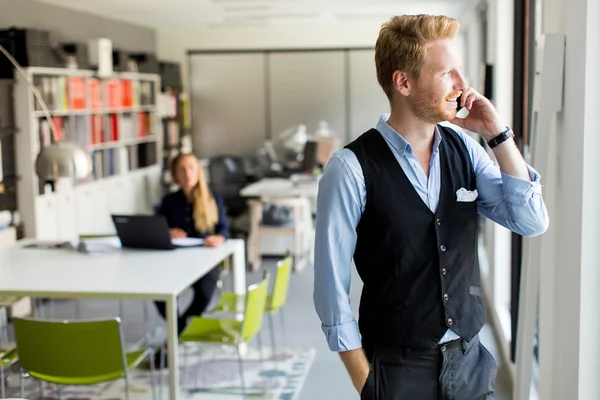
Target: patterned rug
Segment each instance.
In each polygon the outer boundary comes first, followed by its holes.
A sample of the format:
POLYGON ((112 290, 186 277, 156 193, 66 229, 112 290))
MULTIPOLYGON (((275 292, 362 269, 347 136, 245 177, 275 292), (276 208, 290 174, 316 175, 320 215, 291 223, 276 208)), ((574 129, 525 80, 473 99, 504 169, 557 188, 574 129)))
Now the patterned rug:
MULTIPOLYGON (((234 349, 215 347, 203 347, 201 354, 198 347, 180 346, 180 399, 201 400, 242 400, 241 384, 237 354, 234 349)), ((269 348, 264 347, 262 362, 259 351, 251 346, 243 357, 244 376, 248 399, 265 400, 294 400, 298 398, 303 385, 316 353, 315 349, 277 349, 277 355, 273 356, 269 348)), ((101 399, 119 400, 125 398, 125 382, 121 380, 111 383, 92 386, 61 388, 60 398, 83 400, 101 399)), ((151 379, 150 372, 143 365, 131 372, 131 381, 130 400, 152 400, 151 379)), ((25 398, 39 400, 59 399, 59 391, 55 385, 43 383, 44 395, 40 394, 40 382, 28 376, 25 380, 25 398)), ((18 366, 8 373, 7 397, 20 397, 18 366)), ((168 370, 161 373, 157 371, 155 377, 158 399, 168 399, 168 370)))

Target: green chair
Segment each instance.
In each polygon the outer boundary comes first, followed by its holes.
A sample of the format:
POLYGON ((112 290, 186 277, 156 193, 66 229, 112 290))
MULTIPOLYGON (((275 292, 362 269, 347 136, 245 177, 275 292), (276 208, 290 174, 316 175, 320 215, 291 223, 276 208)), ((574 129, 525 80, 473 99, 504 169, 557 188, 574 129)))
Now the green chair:
MULTIPOLYGON (((269 318, 269 324, 273 354, 276 354, 276 348, 273 316, 278 313, 285 304, 287 297, 292 268, 292 257, 288 254, 284 259, 278 262, 272 293, 268 295, 265 307, 265 311, 269 318)), ((234 313, 240 313, 244 312, 244 296, 233 293, 223 292, 217 305, 211 312, 234 313)), ((284 313, 280 312, 283 334, 285 329, 284 313)))
POLYGON ((244 372, 240 349, 240 345, 246 344, 259 333, 262 324, 267 296, 269 280, 268 272, 260 282, 249 287, 245 301, 245 311, 242 320, 198 317, 191 318, 186 328, 182 333, 179 338, 180 343, 195 343, 214 344, 235 346, 237 351, 242 387, 242 392, 245 398, 246 394, 246 390, 244 378, 244 372))
MULTIPOLYGON (((156 398, 153 363, 153 349, 147 349, 126 353, 121 319, 95 320, 58 321, 17 318, 14 322, 15 335, 21 368, 34 378, 59 385, 77 386, 82 385, 92 385, 121 379, 125 379, 126 398, 129 399, 129 371, 137 366, 146 357, 150 357, 152 396, 156 398)), ((21 378, 21 397, 23 397, 24 383, 21 378)))
POLYGON ((1 398, 6 398, 5 389, 5 381, 4 370, 12 366, 18 359, 18 355, 16 349, 4 350, 0 349, 0 378, 1 398))

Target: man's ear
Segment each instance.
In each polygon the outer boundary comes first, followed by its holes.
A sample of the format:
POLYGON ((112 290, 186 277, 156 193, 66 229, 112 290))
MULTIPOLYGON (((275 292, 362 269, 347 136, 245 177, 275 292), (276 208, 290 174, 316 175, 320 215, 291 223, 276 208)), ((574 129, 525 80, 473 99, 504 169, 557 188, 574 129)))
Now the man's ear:
POLYGON ((409 96, 411 89, 411 83, 409 82, 409 78, 407 73, 399 70, 393 72, 392 80, 395 90, 404 96, 409 96))

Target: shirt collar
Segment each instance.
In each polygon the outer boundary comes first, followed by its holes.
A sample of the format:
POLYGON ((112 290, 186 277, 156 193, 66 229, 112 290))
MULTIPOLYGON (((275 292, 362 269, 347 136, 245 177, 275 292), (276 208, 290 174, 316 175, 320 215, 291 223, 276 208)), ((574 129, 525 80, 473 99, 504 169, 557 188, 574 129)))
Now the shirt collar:
MULTIPOLYGON (((385 114, 382 114, 376 126, 376 128, 387 142, 398 151, 403 157, 406 152, 412 154, 412 146, 396 131, 389 125, 387 123, 390 116, 390 112, 385 114)), ((435 126, 434 138, 433 153, 438 151, 442 138, 438 125, 435 126)))

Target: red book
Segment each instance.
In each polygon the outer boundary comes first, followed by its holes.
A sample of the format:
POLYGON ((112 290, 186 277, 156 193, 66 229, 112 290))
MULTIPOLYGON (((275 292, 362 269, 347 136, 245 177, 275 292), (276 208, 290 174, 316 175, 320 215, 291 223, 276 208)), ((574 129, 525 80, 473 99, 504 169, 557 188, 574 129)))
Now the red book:
POLYGON ((90 90, 91 104, 91 108, 96 109, 102 107, 102 95, 101 91, 100 82, 98 79, 91 79, 89 82, 90 90))
POLYGON ((138 135, 139 137, 143 137, 147 135, 146 117, 145 113, 138 113, 138 135))
POLYGON ((122 104, 122 99, 121 86, 117 80, 107 82, 108 89, 108 93, 109 107, 112 108, 121 108, 122 104))
POLYGON ((119 140, 119 139, 118 116, 115 114, 111 114, 110 116, 111 128, 111 133, 110 140, 115 141, 119 140))
POLYGON ((70 108, 75 110, 78 109, 85 109, 86 105, 85 90, 85 78, 79 77, 73 77, 68 79, 69 90, 70 104, 70 108))
POLYGON ((127 108, 131 108, 133 105, 133 85, 132 81, 126 80, 122 80, 121 83, 122 105, 123 107, 127 108))
POLYGON ((102 115, 92 115, 91 118, 91 144, 98 144, 102 143, 102 115))

